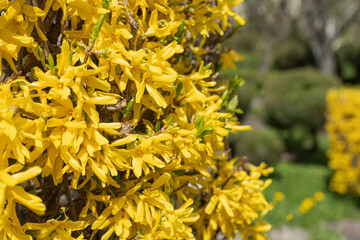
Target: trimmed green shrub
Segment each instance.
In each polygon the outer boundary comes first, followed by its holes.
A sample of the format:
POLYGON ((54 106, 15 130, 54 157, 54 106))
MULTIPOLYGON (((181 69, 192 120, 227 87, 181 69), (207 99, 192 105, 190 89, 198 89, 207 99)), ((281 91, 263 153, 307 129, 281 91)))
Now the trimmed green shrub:
POLYGON ((247 156, 249 162, 254 164, 258 164, 262 162, 266 162, 268 164, 273 165, 280 160, 280 155, 284 152, 285 148, 281 138, 273 129, 269 128, 261 128, 257 129, 254 129, 248 132, 242 132, 235 135, 231 135, 229 140, 233 150, 233 154, 239 158, 243 156, 247 156))
POLYGON ((341 46, 336 53, 338 64, 339 62, 339 74, 343 80, 343 81, 353 83, 359 83, 360 69, 360 43, 347 42, 342 46, 341 46))
POLYGON ((308 128, 313 132, 322 127, 324 123, 325 99, 326 92, 329 88, 340 85, 340 80, 335 77, 322 74, 320 71, 310 68, 299 68, 297 69, 287 70, 270 73, 266 76, 264 86, 264 96, 266 117, 266 121, 271 125, 280 128, 289 128, 295 125, 302 125, 308 128))
POLYGON ((308 46, 304 43, 298 40, 292 39, 288 39, 282 43, 275 49, 274 58, 274 64, 277 69, 284 69, 297 67, 304 66, 314 63, 314 59, 313 58, 310 50, 308 46))

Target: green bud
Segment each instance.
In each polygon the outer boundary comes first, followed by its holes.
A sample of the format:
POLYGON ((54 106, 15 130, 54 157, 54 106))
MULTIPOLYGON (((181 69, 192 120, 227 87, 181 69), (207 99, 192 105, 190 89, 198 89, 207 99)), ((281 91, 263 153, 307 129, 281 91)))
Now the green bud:
POLYGON ((135 100, 133 97, 128 103, 126 109, 124 111, 124 117, 126 117, 133 109, 133 107, 135 100))
POLYGON ((154 128, 155 133, 159 131, 161 126, 161 122, 159 121, 157 121, 155 125, 155 130, 154 128))
POLYGON ((91 39, 91 44, 95 44, 95 42, 97 38, 103 23, 105 18, 105 15, 102 15, 97 21, 95 25, 92 30, 91 39))
POLYGON ((199 116, 196 120, 195 122, 195 126, 198 131, 196 132, 199 134, 203 131, 204 125, 204 118, 203 116, 199 116))
POLYGON ((48 65, 50 70, 52 70, 53 69, 55 65, 54 64, 54 60, 51 54, 49 54, 48 57, 48 62, 49 64, 48 65))

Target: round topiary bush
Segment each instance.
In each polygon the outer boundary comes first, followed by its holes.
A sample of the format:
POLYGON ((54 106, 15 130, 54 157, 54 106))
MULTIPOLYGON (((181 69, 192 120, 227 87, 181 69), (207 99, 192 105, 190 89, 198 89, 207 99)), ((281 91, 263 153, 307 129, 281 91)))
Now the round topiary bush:
POLYGON ((315 61, 312 56, 311 51, 307 45, 301 41, 294 39, 288 39, 282 43, 275 49, 274 58, 274 64, 277 69, 285 69, 304 66, 315 61))
POLYGON ((315 130, 322 127, 325 120, 324 116, 325 108, 325 98, 326 92, 329 88, 340 85, 340 80, 333 76, 324 75, 316 69, 308 68, 299 68, 297 69, 275 72, 268 74, 265 79, 264 88, 264 102, 267 122, 272 125, 279 128, 289 128, 299 124, 305 126, 311 130, 315 130))
POLYGON ((234 134, 230 136, 230 142, 234 155, 240 158, 247 155, 248 161, 256 165, 262 162, 266 162, 268 164, 273 165, 280 160, 281 156, 285 149, 284 144, 281 138, 273 129, 269 128, 261 128, 257 129, 253 129, 252 131, 239 133, 240 134, 234 134))

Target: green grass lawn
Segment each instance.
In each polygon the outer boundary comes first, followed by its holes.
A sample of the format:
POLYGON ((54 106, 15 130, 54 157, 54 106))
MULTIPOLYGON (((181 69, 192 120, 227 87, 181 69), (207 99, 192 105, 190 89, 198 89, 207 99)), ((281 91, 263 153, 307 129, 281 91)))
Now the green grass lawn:
POLYGON ((270 186, 264 193, 268 200, 272 201, 274 193, 279 191, 285 193, 285 199, 281 202, 277 203, 275 209, 268 214, 265 219, 272 224, 274 228, 284 225, 297 226, 303 227, 311 233, 314 240, 323 240, 327 239, 334 240, 344 239, 339 232, 335 230, 329 231, 326 227, 326 223, 331 222, 338 221, 342 219, 360 219, 360 211, 357 205, 358 199, 350 196, 341 196, 328 190, 328 182, 331 175, 331 170, 327 167, 322 165, 293 163, 289 162, 280 162, 275 167, 275 174, 272 176, 273 182, 270 186), (316 191, 323 192, 326 197, 324 201, 318 203, 307 213, 301 216, 296 215, 297 210, 303 199, 313 196, 316 191), (293 220, 288 222, 286 220, 286 216, 291 213, 295 214, 293 220))

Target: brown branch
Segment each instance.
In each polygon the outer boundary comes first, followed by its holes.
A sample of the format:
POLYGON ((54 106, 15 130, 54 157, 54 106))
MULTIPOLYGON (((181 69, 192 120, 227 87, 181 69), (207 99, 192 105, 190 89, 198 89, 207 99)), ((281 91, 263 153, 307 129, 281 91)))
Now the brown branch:
POLYGON ((128 0, 124 0, 123 3, 126 12, 128 17, 128 20, 131 26, 131 33, 133 36, 133 37, 130 42, 130 49, 137 50, 135 49, 134 49, 136 45, 135 44, 138 30, 139 26, 139 24, 135 18, 134 19, 128 8, 128 0))
MULTIPOLYGON (((234 175, 236 173, 239 171, 240 167, 235 169, 234 170, 234 171, 225 181, 222 185, 221 188, 224 188, 226 185, 234 175)), ((243 156, 237 165, 241 166, 247 159, 247 157, 245 156, 243 156)))
POLYGON ((63 36, 63 33, 69 21, 69 18, 71 17, 68 16, 64 23, 62 27, 59 35, 57 41, 57 46, 60 47, 61 47, 62 40, 63 36))
MULTIPOLYGON (((48 59, 49 49, 47 41, 44 41, 39 35, 39 38, 42 43, 44 49, 44 53, 47 60, 48 59)), ((40 29, 46 37, 46 31, 45 33, 43 23, 41 19, 42 18, 37 18, 37 21, 40 29)), ((38 4, 37 0, 32 0, 32 2, 33 6, 39 7, 38 6, 38 4)))
POLYGON ((173 190, 173 194, 174 193, 178 191, 187 186, 188 186, 188 182, 189 183, 187 180, 186 182, 177 188, 173 190))
POLYGON ((48 33, 51 29, 53 20, 57 13, 57 12, 52 10, 52 9, 51 7, 46 18, 43 25, 46 32, 48 33))
POLYGON ((71 215, 71 219, 75 221, 77 220, 77 218, 76 209, 72 199, 69 187, 69 185, 68 181, 67 176, 64 176, 63 181, 63 183, 64 187, 68 202, 71 215))
POLYGON ((93 46, 94 48, 94 43, 92 43, 87 47, 85 49, 85 57, 83 63, 83 64, 87 64, 85 63, 89 60, 88 59, 92 52, 93 46))
POLYGON ((29 116, 27 117, 31 117, 35 119, 36 119, 40 118, 38 116, 32 113, 25 111, 24 109, 14 105, 15 106, 12 106, 8 109, 14 109, 15 111, 14 110, 14 115, 18 113, 25 115, 29 116))
POLYGON ((102 106, 102 110, 105 111, 112 113, 117 112, 126 108, 127 107, 128 99, 124 99, 120 101, 114 105, 104 105, 102 106))

